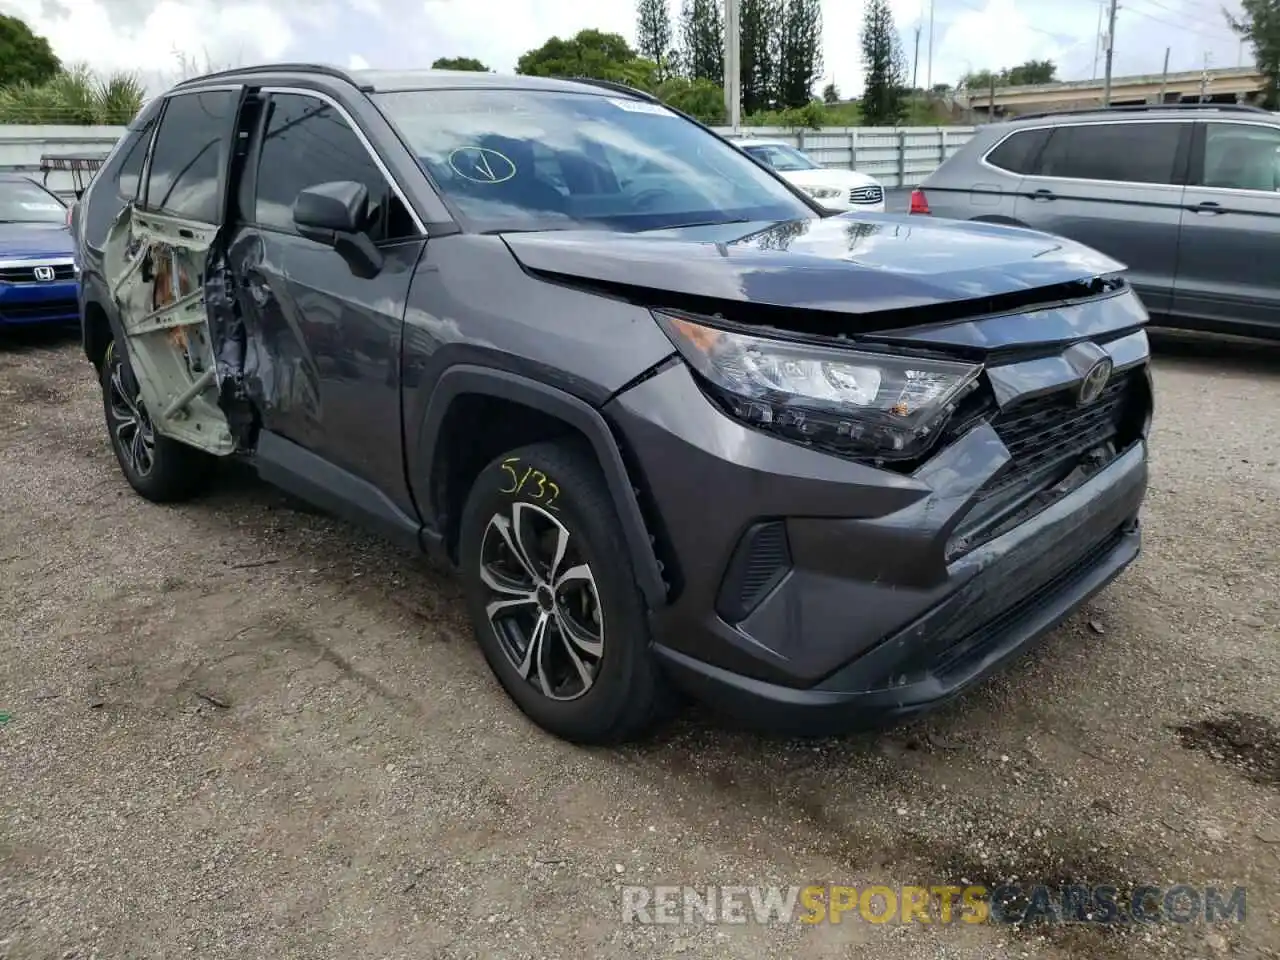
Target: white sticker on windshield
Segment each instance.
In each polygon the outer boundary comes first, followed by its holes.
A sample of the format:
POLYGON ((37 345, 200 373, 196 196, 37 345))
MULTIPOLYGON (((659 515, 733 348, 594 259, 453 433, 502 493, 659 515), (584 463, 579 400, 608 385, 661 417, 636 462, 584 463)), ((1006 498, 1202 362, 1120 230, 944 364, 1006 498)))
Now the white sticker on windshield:
POLYGON ((641 113, 669 117, 675 117, 673 113, 660 104, 639 100, 608 98, 610 102, 621 109, 631 112, 641 113))
POLYGON ((62 210, 60 206, 51 202, 35 202, 23 201, 18 203, 22 209, 32 211, 57 211, 62 210))

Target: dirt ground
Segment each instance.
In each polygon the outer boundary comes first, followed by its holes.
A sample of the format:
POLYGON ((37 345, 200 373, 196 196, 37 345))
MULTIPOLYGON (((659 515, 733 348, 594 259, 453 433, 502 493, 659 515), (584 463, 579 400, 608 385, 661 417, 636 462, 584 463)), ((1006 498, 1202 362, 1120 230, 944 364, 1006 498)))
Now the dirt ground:
POLYGON ((204 500, 172 509, 149 505, 128 490, 106 445, 98 389, 73 340, 11 336, 0 342, 0 958, 483 958, 760 957, 992 958, 1280 957, 1280 679, 1280 352, 1164 346, 1156 364, 1157 414, 1144 555, 1132 569, 1032 655, 944 711, 886 734, 814 742, 761 739, 691 710, 651 742, 616 750, 582 750, 548 738, 525 721, 496 686, 469 634, 456 585, 425 566, 234 471, 204 500), (1006 882, 1245 886, 1244 923, 1003 925, 868 924, 623 924, 620 884, 987 884, 1006 882))

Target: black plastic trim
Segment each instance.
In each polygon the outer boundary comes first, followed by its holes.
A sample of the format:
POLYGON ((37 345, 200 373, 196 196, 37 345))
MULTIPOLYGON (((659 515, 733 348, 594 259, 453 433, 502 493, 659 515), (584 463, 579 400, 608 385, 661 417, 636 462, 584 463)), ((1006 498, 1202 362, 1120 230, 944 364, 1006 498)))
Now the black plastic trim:
POLYGON ((400 546, 416 552, 422 549, 420 537, 421 524, 406 514, 374 485, 276 433, 264 429, 259 434, 254 461, 258 474, 263 480, 367 529, 380 534, 400 546))
POLYGON ((785 521, 775 520, 755 523, 744 532, 735 549, 724 575, 716 602, 716 611, 727 623, 736 624, 746 619, 785 577, 792 567, 792 561, 785 521))
MULTIPOLYGON (((465 394, 487 395, 517 402, 556 417, 581 432, 591 444, 617 510, 638 582, 651 609, 667 604, 667 588, 636 495, 616 441, 606 421, 596 409, 581 399, 537 381, 504 371, 471 365, 461 364, 445 369, 432 392, 422 427, 419 463, 420 476, 429 480, 432 474, 440 429, 454 399, 465 394)), ((419 504, 427 515, 427 528, 422 539, 431 553, 430 542, 439 540, 433 522, 439 512, 434 504, 419 504)))

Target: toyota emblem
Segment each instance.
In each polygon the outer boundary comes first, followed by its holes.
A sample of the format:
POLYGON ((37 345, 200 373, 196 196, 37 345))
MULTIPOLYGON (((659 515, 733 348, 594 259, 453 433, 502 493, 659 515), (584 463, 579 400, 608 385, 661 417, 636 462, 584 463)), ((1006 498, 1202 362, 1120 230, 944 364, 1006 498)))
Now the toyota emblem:
POLYGON ((1113 363, 1110 357, 1104 357, 1096 362, 1085 374, 1080 383, 1077 400, 1080 405, 1087 405, 1096 401, 1102 394, 1113 372, 1113 363))

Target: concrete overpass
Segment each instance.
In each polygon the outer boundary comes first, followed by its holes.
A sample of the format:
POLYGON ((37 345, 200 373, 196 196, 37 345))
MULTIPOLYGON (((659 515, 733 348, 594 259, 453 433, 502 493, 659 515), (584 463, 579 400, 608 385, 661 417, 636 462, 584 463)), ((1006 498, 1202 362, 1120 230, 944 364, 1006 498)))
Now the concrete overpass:
MULTIPOLYGON (((1264 79, 1253 66, 1173 73, 1163 77, 1159 74, 1141 76, 1113 77, 1111 95, 1112 105, 1130 105, 1161 102, 1162 93, 1165 102, 1193 102, 1201 100, 1216 102, 1252 102, 1261 95, 1264 79)), ((1078 109, 1101 106, 1104 83, 1101 79, 1034 85, 997 87, 985 90, 975 89, 956 92, 956 105, 971 112, 976 123, 989 119, 994 111, 995 118, 1015 116, 1024 113, 1078 109)))

